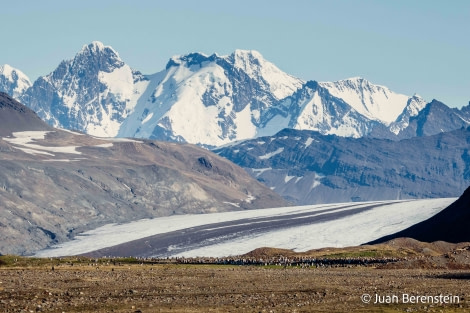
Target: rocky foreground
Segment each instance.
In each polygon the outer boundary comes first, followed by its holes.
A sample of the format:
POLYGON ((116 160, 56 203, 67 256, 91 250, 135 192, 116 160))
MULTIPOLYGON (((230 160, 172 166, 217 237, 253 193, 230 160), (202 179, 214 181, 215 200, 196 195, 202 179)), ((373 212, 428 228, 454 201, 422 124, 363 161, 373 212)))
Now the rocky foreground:
MULTIPOLYGON (((411 240, 406 247, 394 250, 379 246, 316 250, 310 253, 310 257, 341 260, 366 259, 386 259, 390 261, 385 263, 351 264, 337 262, 299 266, 287 265, 250 266, 202 264, 208 260, 184 260, 92 259, 85 258, 51 259, 29 259, 4 256, 0 258, 0 312, 246 312, 468 312, 470 308, 470 270, 469 251, 466 245, 448 247, 443 243, 420 246, 411 240), (439 251, 448 250, 439 255, 439 251)), ((273 259, 284 260, 307 257, 307 255, 287 255, 285 250, 260 249, 240 259, 273 259)))

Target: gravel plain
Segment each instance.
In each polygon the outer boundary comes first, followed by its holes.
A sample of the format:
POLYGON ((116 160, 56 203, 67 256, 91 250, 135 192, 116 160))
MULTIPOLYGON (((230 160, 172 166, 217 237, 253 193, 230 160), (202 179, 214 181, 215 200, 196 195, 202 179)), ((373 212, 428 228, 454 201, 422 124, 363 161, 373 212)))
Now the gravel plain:
POLYGON ((469 300, 470 295, 469 270, 431 269, 390 269, 361 266, 332 268, 310 267, 210 265, 166 264, 133 264, 101 262, 95 264, 83 262, 79 263, 68 262, 60 264, 54 260, 38 265, 0 267, 0 312, 217 312, 426 312, 470 312, 469 300), (447 295, 458 296, 458 303, 395 303, 373 304, 376 295, 383 297, 396 295, 401 300, 403 294, 432 296, 447 295), (363 295, 371 295, 371 303, 363 303, 363 295))

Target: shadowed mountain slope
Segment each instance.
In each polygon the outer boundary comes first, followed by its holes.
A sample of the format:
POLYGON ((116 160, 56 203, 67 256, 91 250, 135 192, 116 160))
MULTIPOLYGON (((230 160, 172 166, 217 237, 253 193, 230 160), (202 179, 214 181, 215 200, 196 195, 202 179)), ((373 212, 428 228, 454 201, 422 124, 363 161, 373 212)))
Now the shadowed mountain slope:
POLYGON ((0 135, 5 136, 10 134, 15 131, 42 130, 51 130, 51 127, 40 119, 35 112, 13 99, 8 95, 6 93, 0 92, 0 135))
POLYGON ((466 242, 470 242, 470 229, 468 226, 470 219, 470 187, 465 190, 462 196, 448 207, 432 217, 424 221, 399 232, 375 240, 370 244, 380 243, 402 237, 408 237, 425 242, 444 241, 453 243, 466 242))

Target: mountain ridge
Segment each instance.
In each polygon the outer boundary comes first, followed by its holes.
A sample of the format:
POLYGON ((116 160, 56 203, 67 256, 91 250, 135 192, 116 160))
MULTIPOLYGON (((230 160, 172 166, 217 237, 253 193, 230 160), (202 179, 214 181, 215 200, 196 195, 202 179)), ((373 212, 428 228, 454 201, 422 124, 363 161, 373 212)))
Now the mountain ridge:
POLYGON ((213 151, 239 165, 256 178, 291 202, 299 205, 306 204, 401 199, 456 197, 467 187, 469 178, 470 160, 468 145, 470 138, 470 128, 460 129, 431 136, 417 137, 398 141, 368 137, 358 138, 341 137, 334 135, 324 135, 316 131, 285 129, 273 136, 262 137, 215 149, 213 151))
MULTIPOLYGON (((334 82, 320 82, 304 81, 281 70, 255 50, 235 50, 232 54, 223 56, 216 54, 208 55, 196 52, 171 57, 162 71, 149 75, 145 75, 127 65, 113 48, 98 41, 86 45, 71 59, 62 61, 56 69, 48 75, 40 77, 29 87, 15 97, 31 108, 52 126, 79 130, 96 136, 145 138, 193 143, 208 147, 217 147, 231 142, 274 134, 285 128, 316 130, 323 133, 357 138, 367 136, 397 140, 417 136, 432 135, 442 130, 453 130, 470 124, 470 110, 444 108, 439 111, 446 123, 441 123, 434 117, 426 113, 427 102, 417 95, 409 96, 396 93, 384 86, 373 84, 363 78, 355 77, 334 82), (303 91, 303 97, 295 96, 303 91)), ((11 92, 11 85, 0 84, 0 90, 11 92)), ((12 80, 6 75, 0 75, 0 82, 12 80)))

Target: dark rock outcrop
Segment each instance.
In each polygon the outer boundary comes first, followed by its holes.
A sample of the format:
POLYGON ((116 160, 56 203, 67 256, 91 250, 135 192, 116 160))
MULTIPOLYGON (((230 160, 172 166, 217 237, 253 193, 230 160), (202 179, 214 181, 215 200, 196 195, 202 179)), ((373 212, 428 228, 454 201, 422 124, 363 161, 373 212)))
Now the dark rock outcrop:
POLYGON ((468 187, 459 199, 440 212, 428 219, 399 232, 377 239, 369 244, 373 244, 385 242, 396 238, 405 237, 412 238, 424 242, 428 242, 443 241, 453 243, 466 242, 470 242, 470 229, 468 225, 470 220, 470 187, 468 187))

